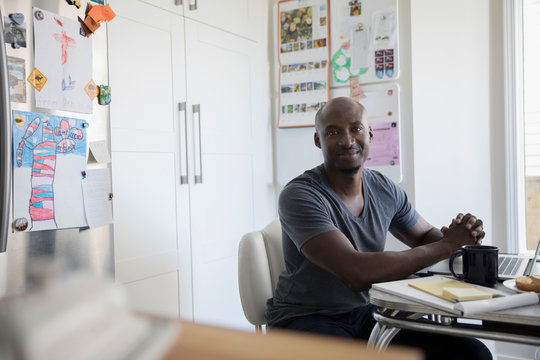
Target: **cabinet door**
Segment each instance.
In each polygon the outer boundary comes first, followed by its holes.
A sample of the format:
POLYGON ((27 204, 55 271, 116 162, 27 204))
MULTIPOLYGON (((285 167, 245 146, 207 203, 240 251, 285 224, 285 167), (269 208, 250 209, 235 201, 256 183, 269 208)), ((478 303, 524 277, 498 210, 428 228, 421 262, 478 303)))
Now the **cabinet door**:
POLYGON ((194 171, 202 182, 190 184, 190 197, 192 226, 191 231, 193 281, 194 321, 226 326, 245 327, 249 326, 243 315, 238 292, 237 277, 237 258, 238 244, 242 235, 253 228, 253 204, 252 123, 251 110, 253 105, 251 88, 258 85, 252 83, 252 57, 255 50, 253 42, 195 21, 186 18, 186 54, 188 93, 188 108, 192 113, 194 141, 194 171))
MULTIPOLYGON (((112 88, 111 117, 111 136, 113 167, 113 186, 114 190, 116 279, 121 283, 135 282, 158 275, 169 274, 178 279, 177 225, 182 201, 177 201, 177 189, 179 185, 178 126, 179 117, 177 103, 185 100, 185 74, 183 17, 139 1, 123 0, 110 0, 111 5, 118 15, 109 25, 109 54, 110 84, 112 88)), ((175 297, 165 302, 178 304, 178 291, 162 292, 175 297)), ((133 303, 140 304, 152 300, 151 295, 141 299, 136 299, 133 303)))
POLYGON ((267 20, 265 14, 268 14, 268 10, 269 4, 267 0, 184 0, 184 16, 191 19, 204 23, 246 38, 258 41, 264 29, 267 20))

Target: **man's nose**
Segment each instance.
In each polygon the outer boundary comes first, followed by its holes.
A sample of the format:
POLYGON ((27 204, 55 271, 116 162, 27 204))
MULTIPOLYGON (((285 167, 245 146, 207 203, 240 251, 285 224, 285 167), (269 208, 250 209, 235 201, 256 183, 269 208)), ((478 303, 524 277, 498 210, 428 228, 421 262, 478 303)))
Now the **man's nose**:
POLYGON ((342 133, 339 139, 339 144, 340 146, 349 147, 353 145, 354 143, 354 138, 351 133, 347 131, 342 133))

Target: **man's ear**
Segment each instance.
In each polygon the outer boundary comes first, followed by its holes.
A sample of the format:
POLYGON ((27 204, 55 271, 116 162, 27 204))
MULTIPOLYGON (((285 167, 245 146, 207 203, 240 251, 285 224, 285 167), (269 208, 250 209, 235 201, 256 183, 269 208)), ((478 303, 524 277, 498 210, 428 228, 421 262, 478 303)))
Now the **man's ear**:
POLYGON ((315 145, 319 148, 321 148, 320 140, 319 136, 317 132, 315 132, 314 135, 314 141, 315 145))
POLYGON ((374 135, 373 131, 371 126, 369 126, 369 142, 371 143, 373 139, 374 135))

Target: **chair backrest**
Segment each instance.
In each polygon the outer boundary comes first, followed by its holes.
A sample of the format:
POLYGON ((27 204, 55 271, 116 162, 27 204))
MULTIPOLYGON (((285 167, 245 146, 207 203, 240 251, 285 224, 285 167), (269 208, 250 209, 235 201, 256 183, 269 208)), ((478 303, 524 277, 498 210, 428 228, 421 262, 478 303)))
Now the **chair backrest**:
POLYGON ((282 247, 282 239, 281 226, 278 218, 261 230, 248 233, 243 236, 239 244, 238 263, 238 271, 239 289, 241 301, 244 313, 248 321, 259 329, 262 325, 266 324, 264 313, 266 309, 266 300, 273 296, 280 273, 285 269, 282 247))

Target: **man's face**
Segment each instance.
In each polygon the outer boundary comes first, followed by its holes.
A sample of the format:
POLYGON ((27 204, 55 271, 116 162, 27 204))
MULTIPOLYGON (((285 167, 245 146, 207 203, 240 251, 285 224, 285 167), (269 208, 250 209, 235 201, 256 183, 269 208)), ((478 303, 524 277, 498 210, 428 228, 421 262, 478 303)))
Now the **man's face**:
POLYGON ((322 149, 325 165, 328 170, 338 170, 345 173, 355 174, 367 159, 369 152, 370 142, 373 135, 367 121, 367 117, 360 107, 356 104, 351 102, 331 107, 323 116, 315 134, 315 145, 322 149))

